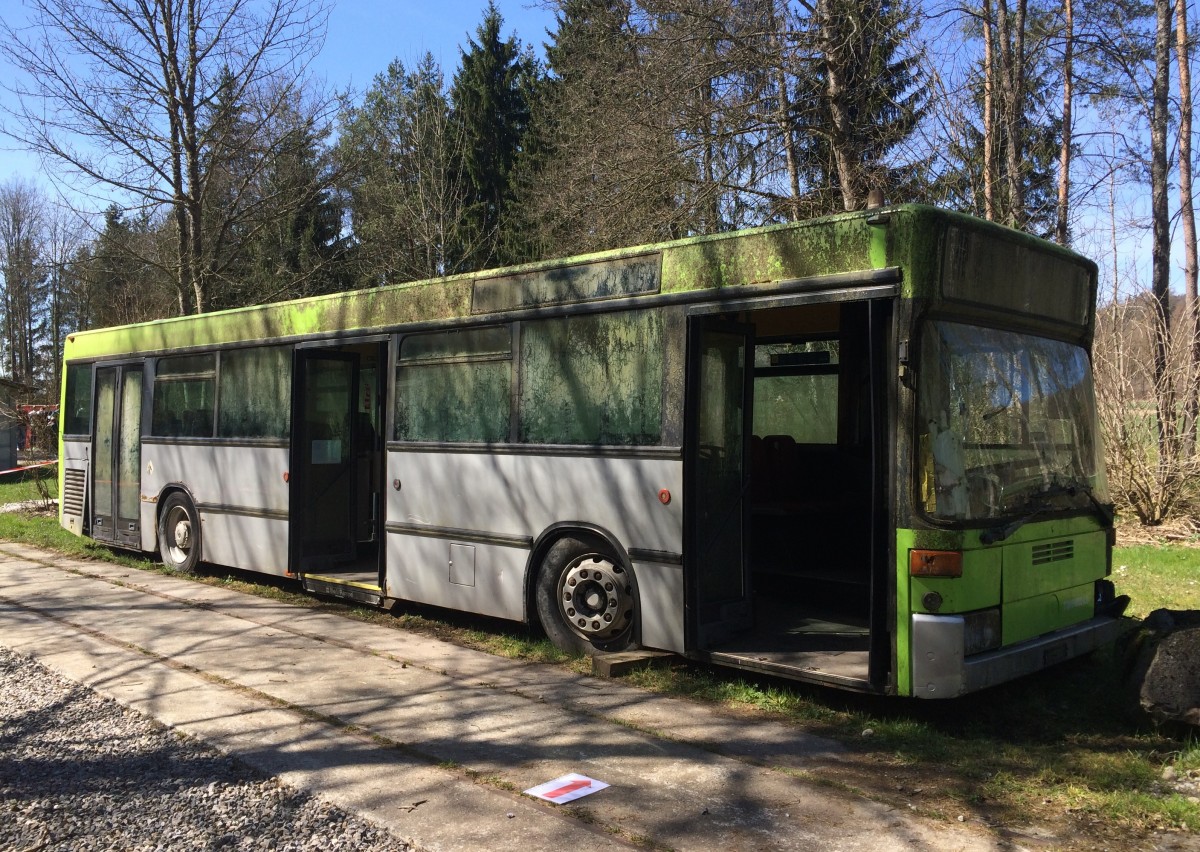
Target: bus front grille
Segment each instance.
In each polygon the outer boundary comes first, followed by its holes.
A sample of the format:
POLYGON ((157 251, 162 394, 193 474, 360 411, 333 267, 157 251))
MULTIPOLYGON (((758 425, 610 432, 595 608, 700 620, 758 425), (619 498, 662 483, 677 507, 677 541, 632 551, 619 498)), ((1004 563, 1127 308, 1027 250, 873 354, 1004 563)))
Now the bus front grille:
POLYGON ((1039 565, 1072 559, 1074 555, 1074 540, 1065 540, 1064 541, 1052 542, 1034 546, 1031 552, 1032 564, 1039 565))

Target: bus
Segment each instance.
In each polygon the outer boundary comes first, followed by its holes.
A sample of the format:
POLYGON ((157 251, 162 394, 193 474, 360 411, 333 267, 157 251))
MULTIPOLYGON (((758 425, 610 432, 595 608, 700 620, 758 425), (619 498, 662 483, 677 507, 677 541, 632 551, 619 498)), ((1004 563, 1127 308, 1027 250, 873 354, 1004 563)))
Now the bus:
POLYGON ((1118 635, 1129 622, 1110 579, 1114 514, 1107 494, 1090 365, 1097 288, 1096 265, 1068 250, 995 224, 926 206, 899 204, 823 218, 358 291, 71 334, 66 343, 60 425, 61 525, 115 547, 158 553, 166 565, 187 573, 202 563, 291 578, 306 590, 383 607, 418 604, 538 625, 557 646, 589 654, 651 648, 703 662, 871 693, 943 699, 982 689, 1089 652, 1118 635))

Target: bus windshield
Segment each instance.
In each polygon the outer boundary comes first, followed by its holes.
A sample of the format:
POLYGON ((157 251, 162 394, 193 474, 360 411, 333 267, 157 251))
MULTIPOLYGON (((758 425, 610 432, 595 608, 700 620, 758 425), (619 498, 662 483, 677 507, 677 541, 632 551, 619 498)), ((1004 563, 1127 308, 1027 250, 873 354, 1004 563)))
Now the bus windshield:
POLYGON ((944 520, 984 520, 1057 510, 1090 509, 1107 501, 1089 359, 1084 347, 1025 334, 945 321, 927 322, 921 340, 919 367, 918 483, 920 500, 928 516, 944 520))

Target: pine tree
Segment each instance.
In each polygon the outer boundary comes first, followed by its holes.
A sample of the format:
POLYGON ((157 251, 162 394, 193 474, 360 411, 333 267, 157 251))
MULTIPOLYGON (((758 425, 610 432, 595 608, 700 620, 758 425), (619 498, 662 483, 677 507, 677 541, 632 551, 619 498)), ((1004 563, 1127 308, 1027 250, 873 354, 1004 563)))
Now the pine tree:
POLYGON ((399 60, 393 61, 385 72, 376 77, 360 107, 344 110, 335 154, 350 213, 354 243, 350 249, 351 263, 359 284, 369 285, 447 275, 463 267, 463 253, 473 246, 465 212, 470 198, 470 183, 465 173, 463 133, 452 116, 441 69, 429 53, 409 72, 399 60))
POLYGON ((331 157, 323 142, 329 131, 317 128, 313 119, 294 109, 279 117, 279 133, 286 136, 288 143, 279 145, 259 183, 256 194, 261 201, 266 216, 248 241, 244 304, 315 295, 343 290, 349 285, 348 274, 344 266, 345 244, 341 234, 342 211, 331 187, 332 173, 331 157), (293 202, 277 210, 273 199, 288 198, 293 202))
POLYGON ((519 241, 504 238, 514 194, 514 168, 528 130, 530 117, 529 94, 538 71, 536 63, 515 37, 501 40, 503 20, 494 3, 490 3, 473 39, 469 39, 449 94, 456 123, 461 130, 463 145, 463 165, 469 188, 466 238, 458 271, 508 264, 526 259, 520 255, 519 241))
POLYGON ((801 169, 809 190, 806 200, 809 214, 861 208, 872 188, 882 190, 886 196, 911 200, 917 193, 918 161, 904 156, 903 148, 926 111, 927 98, 922 87, 912 40, 914 26, 911 11, 905 0, 819 0, 807 21, 807 36, 815 54, 807 89, 800 89, 795 97, 801 169))

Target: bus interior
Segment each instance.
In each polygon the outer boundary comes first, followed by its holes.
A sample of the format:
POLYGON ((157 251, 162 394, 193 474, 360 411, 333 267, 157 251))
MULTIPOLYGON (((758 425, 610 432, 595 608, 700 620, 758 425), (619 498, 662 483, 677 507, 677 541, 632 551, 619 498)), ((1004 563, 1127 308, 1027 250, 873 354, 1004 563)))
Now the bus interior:
POLYGON ((291 564, 309 590, 359 598, 368 603, 382 603, 381 525, 383 450, 383 405, 386 371, 387 346, 385 340, 297 349, 296 356, 290 502, 293 511, 291 564))
MULTIPOLYGON (((888 644, 873 650, 871 637, 886 638, 887 630, 871 631, 873 623, 881 626, 886 603, 885 480, 886 395, 883 391, 883 342, 890 329, 890 304, 886 301, 849 301, 774 308, 741 313, 734 321, 748 331, 754 357, 747 359, 750 411, 746 421, 743 524, 740 561, 749 613, 740 629, 716 634, 706 649, 703 631, 698 637, 701 655, 714 662, 779 673, 803 670, 808 678, 868 690, 879 677, 873 666, 887 668, 888 644)), ((697 490, 699 500, 718 499, 697 490)))

